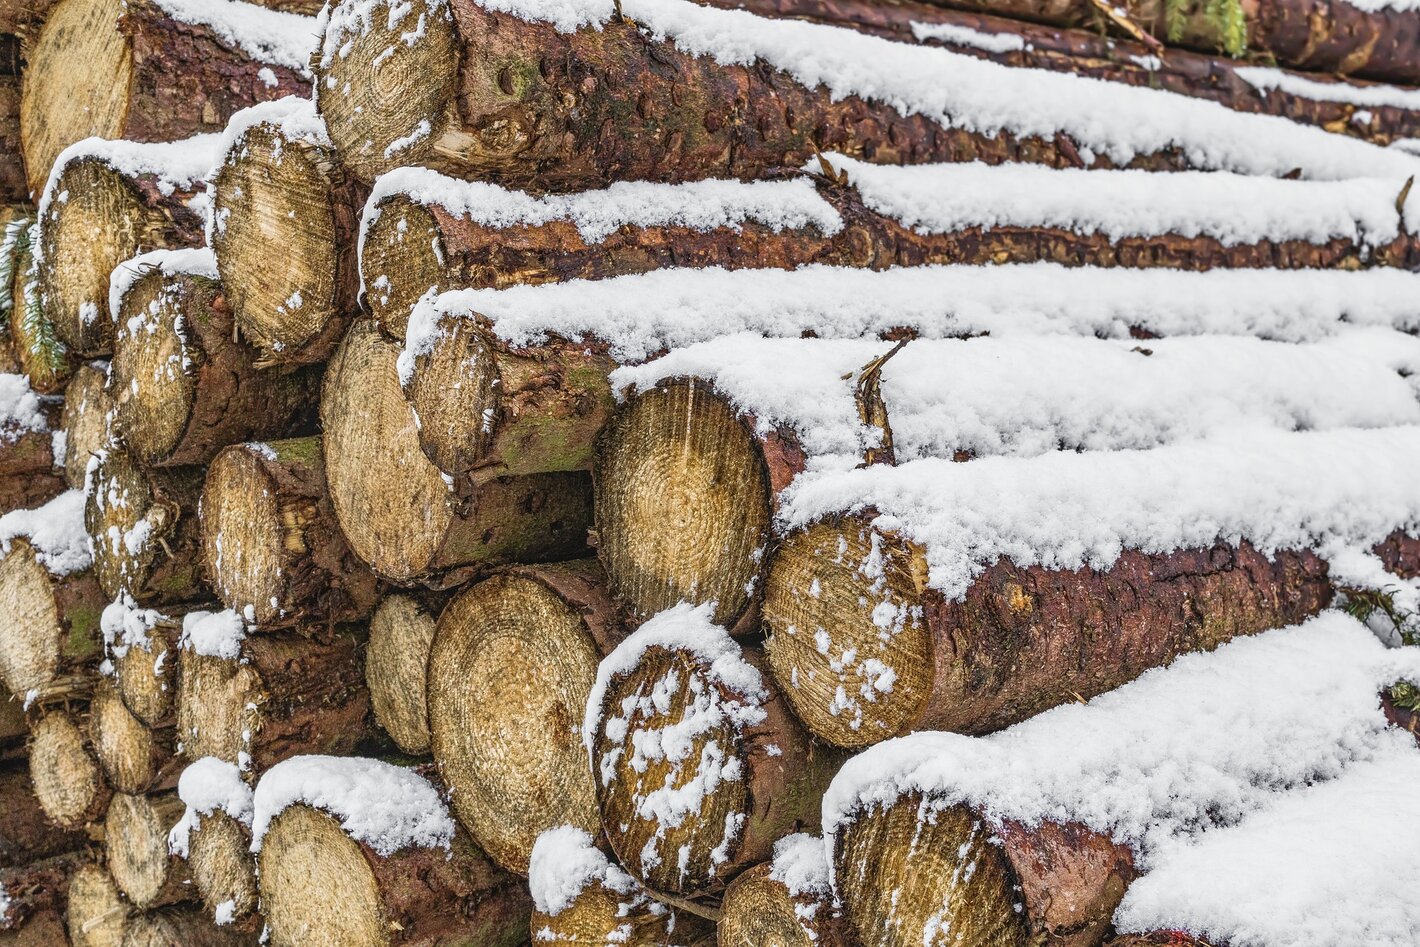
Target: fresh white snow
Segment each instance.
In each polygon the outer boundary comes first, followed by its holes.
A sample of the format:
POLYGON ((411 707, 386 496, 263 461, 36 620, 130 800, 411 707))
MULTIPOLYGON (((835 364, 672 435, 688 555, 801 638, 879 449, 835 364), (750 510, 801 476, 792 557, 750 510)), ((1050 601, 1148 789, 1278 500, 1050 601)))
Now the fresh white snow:
POLYGON ((0 517, 0 554, 9 554, 16 538, 25 539, 35 551, 37 561, 56 577, 65 575, 88 568, 92 562, 92 548, 84 523, 85 494, 83 490, 68 490, 38 508, 11 511, 0 517))
POLYGON ((319 38, 316 28, 316 18, 269 9, 259 5, 238 0, 154 0, 156 5, 178 21, 208 27, 223 41, 239 49, 256 61, 285 67, 308 77, 310 73, 309 60, 319 38))
POLYGON ((210 248, 195 248, 163 249, 145 252, 120 263, 113 269, 110 276, 108 301, 110 318, 117 324, 123 300, 137 280, 156 271, 168 276, 193 275, 215 280, 219 278, 214 254, 210 248))
POLYGON ((534 904, 539 912, 554 917, 573 905, 580 894, 593 884, 622 896, 632 897, 640 894, 640 885, 595 846, 591 836, 584 830, 568 824, 543 831, 536 840, 531 852, 528 880, 534 904))
POLYGON ((220 811, 248 827, 252 824, 254 812, 253 791, 242 778, 241 771, 233 764, 210 756, 201 758, 187 766, 179 777, 177 793, 186 806, 183 816, 170 832, 168 839, 169 850, 180 857, 188 858, 190 833, 199 827, 201 818, 220 811))
MULTIPOLYGON (((25 374, 0 373, 0 444, 13 443, 26 433, 41 433, 49 430, 48 420, 43 409, 47 399, 34 392, 25 374)), ((63 462, 56 458, 56 465, 63 462)))
POLYGON ((155 609, 139 607, 130 594, 125 591, 103 608, 100 623, 105 645, 105 654, 110 657, 122 658, 132 646, 145 649, 149 646, 151 630, 161 622, 166 621, 167 617, 155 609))
POLYGON ((191 612, 184 616, 179 646, 200 655, 230 660, 239 658, 247 627, 241 616, 231 608, 216 612, 202 610, 191 612))

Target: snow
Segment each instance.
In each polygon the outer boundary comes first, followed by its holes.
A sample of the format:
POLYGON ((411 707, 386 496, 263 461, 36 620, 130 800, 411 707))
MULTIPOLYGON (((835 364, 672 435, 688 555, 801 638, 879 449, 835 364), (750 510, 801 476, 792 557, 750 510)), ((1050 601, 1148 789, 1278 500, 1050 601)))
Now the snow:
MULTIPOLYGON (((853 95, 950 126, 988 135, 1008 132, 1020 138, 1067 135, 1079 145, 1122 166, 1138 156, 1177 149, 1199 168, 1279 177, 1299 168, 1306 178, 1340 180, 1361 176, 1409 175, 1419 166, 1407 156, 1276 117, 1233 112, 1221 105, 1163 91, 1047 71, 1006 66, 939 48, 894 42, 840 28, 801 21, 760 18, 744 11, 705 8, 683 0, 622 0, 620 10, 650 36, 668 39, 687 54, 712 57, 717 63, 751 65, 761 60, 811 87, 823 85, 836 101, 853 95)), ((484 0, 484 6, 530 20, 545 20, 562 31, 603 25, 615 15, 612 0, 484 0)), ((354 24, 341 33, 343 43, 361 32, 354 24)))
POLYGON ((1287 341, 1310 341, 1338 331, 1340 322, 1420 330, 1420 314, 1412 301, 1420 294, 1420 275, 1386 267, 1357 271, 1297 270, 1214 270, 1209 272, 1064 266, 1045 262, 1012 265, 903 267, 881 271, 808 265, 795 271, 674 268, 608 279, 495 289, 457 290, 428 297, 415 306, 406 335, 406 352, 427 353, 437 341, 444 316, 485 318, 497 336, 513 346, 537 344, 551 337, 603 339, 619 361, 642 361, 659 352, 739 331, 794 339, 809 331, 823 338, 861 338, 905 326, 928 338, 987 333, 993 336, 1052 333, 1127 337, 1135 324, 1157 335, 1246 334, 1287 341))
POLYGON ((782 838, 774 844, 770 878, 783 884, 793 897, 827 898, 831 895, 830 872, 825 847, 821 838, 803 833, 796 833, 782 838))
POLYGON ((536 840, 531 852, 528 880, 534 905, 539 912, 554 917, 573 905, 580 894, 593 884, 620 895, 629 896, 640 894, 640 887, 632 877, 608 859, 585 830, 569 825, 564 825, 543 831, 536 840))
POLYGON ((1167 840, 1153 858, 1153 869, 1129 888, 1114 918, 1124 932, 1182 928, 1231 947, 1333 947, 1340 944, 1365 944, 1374 947, 1412 947, 1420 927, 1420 903, 1407 867, 1420 847, 1420 821, 1414 813, 1414 789, 1420 782, 1420 755, 1412 744, 1354 766, 1337 779, 1294 792, 1237 825, 1192 838, 1167 840))
POLYGON ((168 839, 169 850, 178 857, 188 858, 190 833, 199 827, 201 817, 211 815, 219 811, 247 826, 253 824, 253 791, 242 778, 240 770, 233 764, 209 756, 201 758, 187 766, 180 775, 178 783, 178 795, 186 806, 183 816, 170 832, 168 839))
POLYGON ((1273 90, 1315 101, 1337 102, 1365 107, 1390 107, 1409 110, 1420 109, 1420 90, 1380 84, 1362 84, 1343 81, 1316 81, 1298 73, 1267 67, 1241 66, 1235 69, 1236 74, 1250 85, 1265 93, 1273 90))
POLYGON ((343 829, 352 839, 365 843, 383 857, 409 847, 450 847, 456 827, 435 786, 412 770, 373 759, 353 757, 297 756, 276 764, 261 777, 254 793, 253 852, 258 852, 272 820, 289 806, 302 804, 325 811, 339 820, 343 829))
POLYGON ((222 134, 219 155, 224 158, 232 153, 248 131, 259 125, 272 125, 287 141, 306 141, 327 147, 331 146, 324 120, 319 116, 312 99, 298 96, 286 96, 281 98, 257 104, 236 112, 228 122, 222 134))
POLYGON ((278 11, 238 0, 154 0, 155 4, 177 21, 209 28, 222 40, 258 62, 285 67, 306 77, 310 77, 310 59, 319 38, 316 28, 316 18, 278 11))
POLYGON ((1368 549, 1394 530, 1420 526, 1420 486, 1411 474, 1420 463, 1420 426, 1285 433, 1261 429, 1216 433, 1207 440, 1183 442, 1143 451, 1060 452, 1031 457, 987 457, 964 463, 928 458, 890 467, 804 472, 781 494, 776 526, 788 531, 840 512, 871 510, 874 529, 890 531, 925 547, 929 584, 950 600, 962 597, 975 577, 998 558, 1052 569, 1109 568, 1125 548, 1152 554, 1249 540, 1267 555, 1282 549, 1312 549, 1327 559, 1368 549))
MULTIPOLYGON (((1365 246, 1380 246, 1420 226, 1420 208, 1407 201, 1403 215, 1396 213, 1396 201, 1408 177, 1351 179, 1339 181, 1291 181, 1224 173, 1063 169, 1027 164, 992 166, 977 162, 905 166, 872 164, 832 153, 824 157, 848 178, 867 206, 921 233, 954 233, 974 228, 1021 227, 1057 228, 1079 234, 1101 233, 1115 243, 1127 237, 1156 237, 1168 234, 1211 237, 1226 246, 1288 240, 1318 243, 1340 238, 1365 246)), ((818 169, 817 159, 804 167, 808 172, 818 169)))
POLYGON ((157 270, 167 276, 190 275, 215 280, 219 278, 213 251, 209 248, 162 249, 142 253, 118 264, 111 272, 109 284, 109 315, 116 325, 119 321, 122 301, 137 280, 157 270))
MULTIPOLYGON (((1348 330, 1317 343, 1291 344, 1237 337, 1205 336, 1137 342, 1065 337, 1017 337, 912 341, 882 367, 882 390, 899 462, 969 451, 977 455, 1042 453, 1057 450, 1146 448, 1243 427, 1316 430, 1420 423, 1420 408, 1413 385, 1385 365, 1420 373, 1420 339, 1390 330, 1348 330)), ((620 396, 678 377, 703 378, 740 410, 753 416, 762 433, 786 426, 796 432, 812 463, 836 455, 852 468, 866 447, 879 445, 878 429, 861 424, 853 392, 861 368, 893 346, 877 340, 767 339, 742 332, 681 348, 650 362, 616 369, 609 380, 620 396)))
MULTIPOLYGON (((24 433, 42 433, 50 429, 43 407, 47 401, 31 389, 28 377, 22 374, 0 373, 0 444, 15 443, 24 433)), ((62 459, 56 458, 56 464, 62 463, 62 459)))
POLYGON ((104 608, 101 615, 100 626, 104 641, 106 656, 122 658, 131 647, 148 648, 151 630, 160 623, 168 620, 166 616, 154 609, 140 607, 126 590, 104 608))
POLYGON ((914 37, 917 41, 936 40, 946 44, 971 47, 999 54, 1025 50, 1027 45, 1023 37, 1010 33, 990 33, 958 25, 943 23, 928 23, 913 21, 910 26, 914 37))
POLYGON ((216 612, 202 610, 191 612, 184 616, 179 646, 200 655, 230 660, 238 659, 246 631, 246 624, 238 613, 231 609, 216 612))
POLYGON ((0 554, 8 554, 15 539, 22 538, 32 546, 38 562, 58 578, 87 568, 92 564, 92 549, 84 522, 85 491, 70 489, 37 508, 11 511, 0 517, 0 554))
POLYGON ((1188 654, 1088 703, 1061 706, 987 738, 926 731, 879 744, 848 761, 833 780, 822 802, 826 846, 855 814, 920 792, 929 811, 960 803, 972 804, 993 822, 1077 821, 1132 847, 1145 871, 1169 855, 1170 841, 1211 826, 1233 825, 1277 802, 1277 794, 1343 775, 1349 767, 1402 751, 1415 755, 1414 736, 1386 726, 1377 693, 1398 679, 1420 680, 1420 650, 1385 648, 1362 624, 1339 612, 1327 612, 1303 624, 1234 640, 1213 652, 1188 654))

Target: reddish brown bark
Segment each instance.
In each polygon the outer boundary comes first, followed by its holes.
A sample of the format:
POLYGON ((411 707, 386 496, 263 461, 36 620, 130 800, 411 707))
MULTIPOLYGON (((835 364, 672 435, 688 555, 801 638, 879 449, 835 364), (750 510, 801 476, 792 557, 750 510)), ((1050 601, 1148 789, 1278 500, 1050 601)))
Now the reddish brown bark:
POLYGON ((48 821, 32 791, 27 765, 21 762, 0 767, 0 868, 9 868, 71 851, 83 845, 86 839, 85 833, 58 829, 48 821))
POLYGON ((62 408, 58 402, 46 401, 40 406, 46 420, 45 430, 35 431, 0 430, 0 509, 10 510, 37 507, 61 493, 66 487, 62 470, 56 466, 53 450, 53 430, 58 429, 62 408))
POLYGON ((1118 936, 1106 941, 1106 947, 1216 947, 1212 944, 1184 931, 1169 930, 1152 932, 1147 934, 1131 934, 1118 936))
POLYGON ((29 186, 25 173, 20 132, 21 79, 18 73, 19 47, 12 37, 0 35, 0 204, 29 204, 29 186))
POLYGON ((58 908, 49 908, 33 915, 17 929, 9 931, 0 931, 0 947, 69 947, 70 942, 63 917, 58 908))
POLYGON ((6 893, 5 907, 0 913, 0 931, 18 929, 35 914, 65 907, 69 879, 73 872, 85 859, 82 853, 72 852, 48 859, 5 869, 0 872, 0 889, 6 893))

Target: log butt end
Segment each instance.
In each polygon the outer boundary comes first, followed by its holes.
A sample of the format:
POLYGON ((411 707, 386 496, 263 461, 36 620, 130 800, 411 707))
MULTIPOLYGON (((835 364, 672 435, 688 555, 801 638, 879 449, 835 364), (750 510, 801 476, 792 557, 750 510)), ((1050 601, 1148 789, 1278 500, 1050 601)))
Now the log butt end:
POLYGON ((168 276, 156 270, 139 277, 125 294, 120 307, 110 371, 114 380, 115 426, 128 448, 142 464, 161 464, 177 450, 192 417, 196 392, 196 363, 203 355, 186 344, 182 321, 195 315, 182 304, 182 294, 169 281, 200 279, 192 276, 168 276))
POLYGON ((258 895, 254 861, 249 851, 250 839, 248 831, 236 820, 218 809, 210 814, 199 816, 198 823, 190 834, 188 862, 194 885, 209 910, 226 916, 234 923, 240 923, 256 911, 258 895))
POLYGON ((366 679, 376 720, 402 750, 412 755, 428 755, 431 744, 425 673, 437 621, 417 600, 405 595, 393 594, 382 601, 371 618, 366 657, 366 679))
POLYGON ((371 215, 365 234, 360 263, 366 305, 386 333, 397 338, 405 338, 411 309, 429 289, 445 289, 447 280, 446 253, 439 228, 431 211, 421 204, 402 195, 396 194, 381 200, 371 215))
POLYGON ((97 863, 89 863, 77 869, 71 880, 68 893, 67 924, 71 947, 121 947, 133 910, 122 897, 108 870, 97 863))
POLYGON ((0 680, 9 691, 23 700, 30 692, 40 691, 52 682, 59 669, 63 632, 50 574, 38 560, 32 546, 23 539, 15 539, 9 552, 0 563, 0 619, 6 632, 0 635, 0 680))
POLYGON ((108 865, 113 878, 118 887, 137 908, 146 909, 180 900, 190 892, 185 863, 169 854, 168 834, 182 816, 184 806, 176 794, 147 796, 116 793, 111 801, 106 821, 108 865))
POLYGON ((35 722, 31 730, 30 772, 36 797, 45 813, 56 825, 65 828, 78 828, 99 817, 108 803, 110 791, 102 776, 101 769, 79 727, 68 712, 51 710, 35 722))

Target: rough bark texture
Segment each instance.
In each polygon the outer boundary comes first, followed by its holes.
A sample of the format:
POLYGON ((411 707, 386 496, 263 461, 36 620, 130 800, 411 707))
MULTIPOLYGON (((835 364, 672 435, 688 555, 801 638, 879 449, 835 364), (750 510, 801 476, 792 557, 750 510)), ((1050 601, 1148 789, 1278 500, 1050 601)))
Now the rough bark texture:
POLYGON ((133 912, 131 906, 124 901, 106 866, 91 862, 77 869, 70 884, 67 912, 68 931, 72 947, 121 947, 123 937, 133 912))
POLYGON ((58 429, 62 410, 56 401, 47 399, 40 405, 46 421, 44 430, 28 431, 8 426, 0 427, 0 509, 8 510, 25 509, 39 506, 61 493, 66 486, 61 469, 55 465, 54 444, 54 430, 58 429))
MULTIPOLYGON (((763 701, 738 692, 712 673, 708 660, 686 648, 672 650, 655 644, 644 651, 633 671, 611 675, 591 738, 591 759, 604 831, 621 864, 651 891, 691 896, 719 890, 741 870, 770 858, 774 842, 785 835, 818 823, 821 798, 843 757, 837 751, 811 741, 765 673, 763 701), (660 817, 661 808, 647 798, 668 786, 680 787, 704 779, 704 798, 674 824, 660 817), (658 747, 662 732, 686 725, 689 718, 696 720, 688 746, 643 752, 643 745, 658 747), (721 768, 737 760, 739 779, 724 779, 721 768), (731 711, 759 704, 763 716, 740 712, 733 721, 731 711), (650 697, 653 691, 667 695, 665 700, 650 697)), ((757 666, 763 662, 757 650, 745 649, 744 659, 757 666)))
POLYGON ((121 947, 255 947, 260 941, 259 932, 219 927, 206 915, 192 908, 176 908, 149 913, 135 918, 128 924, 121 947))
POLYGON ((103 363, 87 363, 79 366, 64 390, 65 399, 61 424, 65 440, 64 478, 70 488, 83 489, 87 464, 110 440, 110 415, 113 405, 106 386, 107 366, 103 363))
POLYGON ((56 709, 43 713, 33 724, 30 757, 30 776, 36 797, 45 813, 54 824, 66 829, 78 829, 97 819, 106 811, 111 794, 87 739, 80 727, 75 713, 56 709))
POLYGON ((511 567, 477 584, 453 599, 441 614, 428 660, 428 715, 433 751, 444 784, 451 787, 452 810, 482 848, 503 868, 526 876, 534 842, 543 831, 568 823, 595 835, 600 825, 593 777, 578 732, 600 661, 626 634, 594 559, 552 565, 511 567))
POLYGON ((350 626, 331 629, 304 628, 310 635, 278 633, 249 636, 242 644, 240 657, 233 660, 201 655, 185 648, 181 655, 181 680, 178 703, 178 730, 183 754, 191 761, 210 755, 260 773, 281 760, 300 754, 348 754, 369 732, 369 697, 364 681, 362 632, 350 626))
POLYGON ((0 35, 0 203, 20 204, 28 201, 29 188, 24 169, 20 130, 20 108, 22 93, 21 78, 15 69, 19 55, 18 43, 13 36, 0 35))
POLYGON ((400 347, 382 338, 375 324, 365 321, 352 327, 326 374, 321 405, 325 465, 331 498, 342 529, 353 550, 381 576, 402 583, 458 584, 474 572, 511 561, 556 561, 584 555, 591 510, 591 486, 585 474, 554 474, 489 481, 468 497, 458 497, 423 454, 418 442, 417 423, 400 389, 396 366, 400 347))
POLYGON ((34 549, 25 539, 13 539, 10 551, 0 562, 0 625, 6 632, 0 639, 0 682, 13 694, 23 696, 34 694, 42 702, 48 699, 47 690, 64 688, 72 677, 88 673, 101 658, 102 644, 100 621, 102 610, 108 600, 90 569, 55 577, 37 558, 34 549))
POLYGON ((259 62, 208 27, 179 21, 148 0, 120 3, 115 0, 62 0, 53 7, 30 53, 21 116, 25 155, 31 190, 41 192, 54 159, 65 146, 89 136, 137 141, 173 141, 201 132, 221 131, 233 112, 258 102, 306 92, 310 79, 283 65, 259 62), (90 103, 86 109, 73 108, 76 100, 90 103), (261 76, 264 69, 276 80, 270 83, 261 76))
POLYGON ((297 804, 275 817, 259 852, 259 881, 273 947, 303 947, 311 943, 348 944, 387 944, 391 947, 422 947, 458 943, 478 944, 482 947, 511 947, 528 942, 530 904, 525 885, 497 869, 462 831, 456 832, 451 849, 410 847, 387 857, 346 836, 335 819, 317 810, 297 804), (327 895, 333 889, 344 893, 338 904, 327 895))
POLYGON ((49 823, 32 791, 27 766, 19 761, 0 766, 0 869, 7 869, 64 853, 82 846, 85 840, 84 833, 57 829, 49 823))
POLYGON ((784 947, 851 947, 854 943, 842 914, 834 909, 830 898, 791 893, 782 881, 771 877, 772 863, 766 863, 747 870, 730 884, 724 895, 718 927, 718 947, 759 947, 770 943, 784 947))
POLYGON ((931 729, 976 733, 994 731, 1057 705, 1098 695, 1190 651, 1209 650, 1234 637, 1297 623, 1325 607, 1332 598, 1325 563, 1312 553, 1282 551, 1270 560, 1247 543, 1152 556, 1127 549, 1107 571, 1023 568, 1004 560, 989 566, 959 602, 948 602, 927 585, 923 550, 890 534, 875 534, 865 521, 849 517, 819 524, 786 539, 773 556, 766 583, 763 611, 771 665, 800 718, 817 736, 843 746, 864 746, 914 730, 931 729), (908 618, 885 642, 871 613, 886 603, 908 618), (855 570, 871 555, 882 558, 882 586, 855 570), (820 654, 815 637, 822 631, 832 643, 830 655, 820 654), (885 666, 896 674, 888 692, 878 685, 885 666), (867 688, 877 688, 872 701, 855 697, 867 688), (854 649, 856 661, 840 662, 839 656, 854 649))
POLYGON ((320 438, 315 436, 260 444, 240 444, 227 448, 213 462, 206 477, 202 505, 204 554, 213 589, 224 603, 264 628, 319 622, 349 621, 366 618, 377 603, 378 580, 351 550, 340 530, 326 485, 320 438))
POLYGON ((183 764, 174 755, 174 733, 170 720, 167 726, 159 728, 150 727, 131 712, 122 699, 115 683, 105 678, 96 688, 90 703, 89 730, 95 755, 109 784, 119 793, 141 794, 175 787, 183 764))
POLYGON ((851 926, 865 947, 946 947, 1025 947, 1029 944, 1056 947, 1094 947, 1109 931, 1110 919, 1135 871, 1130 850, 1080 825, 1045 822, 1029 828, 1009 821, 997 829, 971 807, 934 805, 913 794, 858 815, 841 832, 834 852, 838 893, 851 926))
POLYGON ((185 806, 174 792, 148 796, 116 793, 111 801, 106 820, 107 863, 118 889, 141 911, 190 899, 193 894, 187 861, 169 853, 168 834, 182 817, 185 806))
POLYGON ((0 870, 0 890, 4 890, 5 898, 0 904, 0 931, 21 929, 33 916, 49 910, 62 909, 72 873, 86 859, 81 853, 73 852, 0 870))
POLYGON ((134 281, 120 303, 109 382, 116 408, 115 430, 138 462, 147 466, 176 466, 208 463, 225 445, 303 433, 312 428, 321 373, 314 367, 285 370, 259 368, 255 349, 237 340, 232 310, 220 283, 200 276, 151 272, 134 281))
POLYGON ((144 470, 120 445, 110 445, 91 472, 92 489, 85 503, 85 525, 94 545, 94 571, 105 594, 112 600, 125 591, 142 605, 190 602, 208 597, 203 581, 200 525, 197 513, 203 475, 201 468, 183 467, 144 470))

